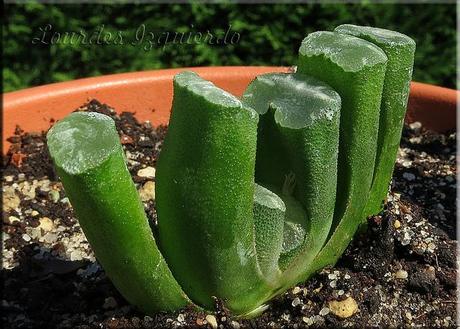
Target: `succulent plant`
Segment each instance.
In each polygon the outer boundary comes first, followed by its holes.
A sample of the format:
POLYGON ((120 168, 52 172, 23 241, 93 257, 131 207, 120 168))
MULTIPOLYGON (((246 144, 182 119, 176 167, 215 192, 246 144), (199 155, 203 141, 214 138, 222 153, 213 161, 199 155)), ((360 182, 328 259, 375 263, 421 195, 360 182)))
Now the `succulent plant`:
POLYGON ((53 126, 48 133, 48 147, 58 173, 82 227, 98 259, 117 288, 128 301, 147 313, 176 309, 189 305, 212 310, 217 297, 235 315, 248 317, 257 315, 265 309, 268 301, 325 266, 334 264, 366 217, 380 211, 388 188, 404 117, 411 74, 415 45, 411 39, 394 32, 373 28, 344 25, 331 32, 316 32, 307 36, 300 46, 298 72, 288 74, 276 73, 261 75, 254 80, 239 99, 191 72, 183 72, 175 76, 172 112, 168 130, 157 165, 156 178, 156 201, 158 224, 152 233, 134 184, 127 169, 123 150, 112 119, 101 114, 78 112, 70 115, 53 126))

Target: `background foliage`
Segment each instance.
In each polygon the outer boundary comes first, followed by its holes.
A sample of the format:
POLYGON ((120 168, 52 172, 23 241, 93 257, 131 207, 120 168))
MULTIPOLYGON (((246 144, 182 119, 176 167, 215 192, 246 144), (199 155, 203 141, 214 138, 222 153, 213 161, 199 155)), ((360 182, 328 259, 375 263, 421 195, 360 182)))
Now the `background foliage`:
POLYGON ((4 64, 3 71, 4 92, 47 83, 111 73, 173 67, 219 65, 295 65, 297 51, 301 41, 306 34, 318 30, 332 30, 337 24, 348 23, 376 26, 400 31, 414 38, 418 46, 414 76, 415 80, 455 87, 456 57, 456 4, 324 4, 262 4, 257 5, 241 4, 186 4, 162 5, 158 4, 100 5, 95 4, 77 5, 47 5, 46 4, 5 5, 3 25, 4 64), (54 32, 77 32, 82 29, 89 34, 103 27, 105 32, 116 33, 121 30, 123 35, 135 38, 136 28, 145 23, 146 30, 157 33, 167 31, 224 33, 231 24, 231 30, 241 34, 238 44, 217 45, 201 44, 168 44, 163 48, 162 44, 146 52, 141 46, 97 44, 88 45, 78 44, 32 44, 33 39, 41 36, 40 28, 44 27, 50 23, 54 32))

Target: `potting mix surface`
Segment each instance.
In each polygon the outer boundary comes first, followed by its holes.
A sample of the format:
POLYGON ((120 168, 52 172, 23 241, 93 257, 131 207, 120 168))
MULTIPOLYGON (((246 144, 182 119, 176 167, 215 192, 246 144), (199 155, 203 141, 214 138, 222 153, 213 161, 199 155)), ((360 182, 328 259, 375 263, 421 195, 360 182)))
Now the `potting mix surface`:
MULTIPOLYGON (((456 134, 436 134, 425 131, 418 122, 404 128, 391 190, 385 209, 380 215, 369 218, 367 231, 360 234, 348 248, 336 266, 324 270, 306 282, 295 287, 271 302, 267 311, 260 317, 249 320, 234 319, 217 301, 217 313, 207 314, 188 309, 173 313, 164 313, 146 316, 127 303, 114 287, 98 263, 75 217, 61 184, 55 174, 46 147, 45 132, 25 133, 18 127, 15 135, 8 138, 12 145, 3 160, 3 283, 2 316, 4 325, 9 328, 166 328, 188 327, 233 328, 269 327, 278 328, 326 327, 376 327, 401 326, 456 327, 456 246, 456 134)), ((137 186, 152 228, 156 225, 154 192, 155 182, 155 164, 167 128, 137 122, 132 113, 124 113, 119 116, 108 106, 94 100, 77 110, 96 111, 109 115, 114 119, 126 152, 128 167, 137 186)))

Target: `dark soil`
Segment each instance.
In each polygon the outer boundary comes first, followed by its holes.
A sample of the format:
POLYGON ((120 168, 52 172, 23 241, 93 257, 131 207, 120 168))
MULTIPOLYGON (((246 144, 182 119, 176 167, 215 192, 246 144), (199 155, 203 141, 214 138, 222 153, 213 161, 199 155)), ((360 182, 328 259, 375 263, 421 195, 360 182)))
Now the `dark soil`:
MULTIPOLYGON (((418 123, 405 127, 394 175, 394 179, 385 209, 380 215, 369 218, 368 230, 357 237, 334 268, 325 269, 305 283, 295 287, 272 302, 270 307, 261 317, 251 320, 240 320, 230 317, 222 307, 211 316, 188 309, 173 313, 145 316, 126 303, 110 282, 96 260, 75 218, 65 193, 54 172, 46 149, 44 133, 24 133, 18 128, 15 135, 10 137, 12 145, 3 161, 3 265, 2 274, 4 285, 2 321, 8 328, 124 328, 211 327, 215 318, 219 327, 231 328, 264 327, 287 328, 310 327, 385 327, 392 326, 456 327, 456 206, 456 134, 440 135, 425 131, 418 123), (329 302, 344 301, 355 301, 358 309, 351 317, 340 318, 329 302)), ((145 174, 145 167, 154 167, 167 128, 137 122, 132 113, 124 113, 119 116, 107 106, 94 101, 77 110, 99 111, 114 118, 127 154, 128 167, 138 187, 150 221, 155 222, 155 204, 150 194, 155 178, 145 174)))

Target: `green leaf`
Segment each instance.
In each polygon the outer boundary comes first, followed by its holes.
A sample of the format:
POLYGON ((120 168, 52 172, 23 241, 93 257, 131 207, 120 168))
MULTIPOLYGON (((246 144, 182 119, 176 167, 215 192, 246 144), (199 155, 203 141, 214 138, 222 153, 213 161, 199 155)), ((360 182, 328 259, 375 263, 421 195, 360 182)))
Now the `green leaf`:
POLYGON ((256 168, 256 182, 268 188, 280 196, 286 207, 283 248, 279 263, 282 272, 279 282, 280 289, 287 289, 293 284, 305 279, 311 262, 325 242, 333 219, 337 178, 337 158, 339 141, 340 97, 334 90, 324 83, 314 78, 300 74, 274 74, 259 75, 247 88, 242 99, 244 103, 254 108, 261 116, 259 123, 256 168))
POLYGON ((368 202, 366 206, 365 215, 376 215, 383 209, 383 202, 387 195, 389 185, 392 175, 401 136, 408 100, 413 67, 415 48, 415 42, 407 36, 393 31, 370 27, 365 27, 346 24, 337 27, 335 31, 340 33, 353 35, 373 43, 382 49, 387 56, 388 60, 384 83, 380 112, 377 151, 373 179, 368 202))
POLYGON ((251 311, 266 300, 272 289, 258 267, 255 245, 253 209, 254 183, 254 171, 256 151, 258 115, 254 110, 245 106, 236 98, 190 72, 184 72, 175 76, 172 114, 168 130, 157 165, 156 180, 156 201, 159 227, 158 234, 161 247, 172 272, 187 294, 194 302, 209 309, 214 307, 213 295, 224 301, 228 308, 238 314, 251 311))
POLYGON ((380 106, 387 60, 385 53, 378 47, 364 40, 351 36, 330 32, 315 32, 307 36, 303 41, 299 51, 298 72, 308 74, 324 81, 333 87, 340 95, 342 102, 342 106, 340 122, 340 142, 339 149, 337 198, 334 214, 334 221, 329 240, 316 258, 312 271, 318 270, 327 265, 334 264, 350 242, 358 227, 365 217, 363 210, 367 200, 372 181, 376 152, 380 106))
POLYGON ((109 117, 98 113, 76 112, 55 124, 47 133, 47 145, 60 178, 82 228, 95 253, 97 258, 116 287, 127 300, 149 314, 159 311, 167 310, 171 311, 184 306, 190 303, 173 277, 157 247, 136 189, 126 166, 124 154, 113 120, 109 117))

